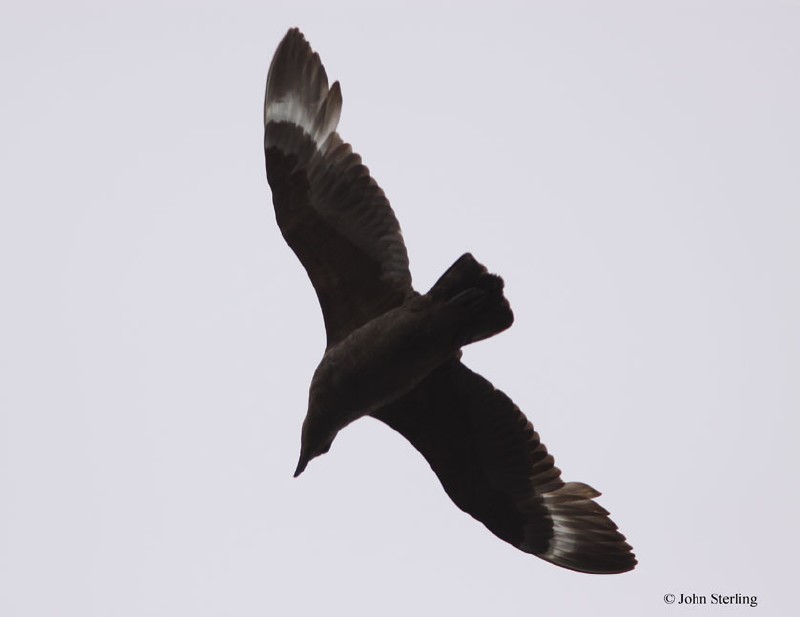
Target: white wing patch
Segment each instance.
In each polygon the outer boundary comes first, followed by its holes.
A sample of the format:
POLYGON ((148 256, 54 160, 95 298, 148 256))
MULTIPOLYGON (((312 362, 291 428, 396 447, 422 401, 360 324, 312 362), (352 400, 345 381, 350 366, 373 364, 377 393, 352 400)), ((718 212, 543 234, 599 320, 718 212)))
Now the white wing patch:
POLYGON ((540 495, 553 523, 553 534, 546 552, 537 554, 543 559, 559 564, 569 563, 588 548, 599 542, 610 539, 616 535, 616 526, 607 516, 607 512, 592 499, 601 494, 588 485, 578 482, 568 482, 557 490, 540 495))
POLYGON ((340 117, 342 102, 340 86, 337 80, 321 100, 309 101, 302 91, 293 90, 287 93, 284 98, 273 99, 268 95, 266 99, 264 111, 264 126, 271 122, 287 122, 297 126, 315 142, 317 149, 324 153, 333 140, 330 139, 335 133, 340 117))

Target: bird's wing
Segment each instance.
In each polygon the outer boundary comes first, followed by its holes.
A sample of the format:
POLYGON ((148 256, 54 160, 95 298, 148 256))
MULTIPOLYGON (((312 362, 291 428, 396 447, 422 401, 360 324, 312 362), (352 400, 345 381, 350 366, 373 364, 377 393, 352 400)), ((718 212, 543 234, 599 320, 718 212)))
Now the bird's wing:
POLYGON ((584 483, 562 481, 559 470, 528 419, 507 396, 456 359, 437 369, 405 397, 372 415, 404 435, 427 460, 455 504, 481 522, 498 537, 520 549, 563 567, 588 573, 617 573, 631 570, 637 563, 630 547, 605 510, 592 499, 601 494, 584 483))
POLYGON ((406 250, 398 222, 382 190, 372 178, 360 158, 336 132, 342 100, 338 81, 329 88, 325 68, 298 29, 291 29, 286 35, 275 52, 268 74, 264 110, 266 167, 278 224, 284 237, 307 271, 321 304, 329 347, 371 319, 400 304, 413 293, 406 250))

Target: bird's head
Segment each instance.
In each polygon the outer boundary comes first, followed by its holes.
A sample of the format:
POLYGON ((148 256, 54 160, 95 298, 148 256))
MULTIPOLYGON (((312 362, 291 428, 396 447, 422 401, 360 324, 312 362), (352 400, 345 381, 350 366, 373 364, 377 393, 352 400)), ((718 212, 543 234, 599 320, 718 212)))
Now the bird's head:
POLYGON ((303 423, 301 438, 301 450, 297 467, 294 473, 294 477, 298 477, 303 472, 310 461, 320 455, 328 452, 335 437, 338 431, 329 427, 320 414, 314 413, 310 409, 303 423))

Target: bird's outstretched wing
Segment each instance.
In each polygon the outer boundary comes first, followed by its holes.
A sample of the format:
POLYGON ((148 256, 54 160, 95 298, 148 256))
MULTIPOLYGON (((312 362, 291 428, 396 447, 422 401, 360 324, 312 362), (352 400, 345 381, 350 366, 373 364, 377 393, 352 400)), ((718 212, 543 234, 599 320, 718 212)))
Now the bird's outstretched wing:
POLYGON ((618 573, 633 569, 637 562, 631 548, 604 509, 592 499, 601 493, 582 483, 562 481, 559 470, 528 419, 510 399, 485 379, 467 368, 459 361, 453 360, 436 370, 405 397, 372 415, 404 435, 427 460, 448 494, 459 507, 481 522, 498 537, 520 549, 563 567, 588 573, 618 573))
POLYGON ((277 222, 285 239, 305 267, 320 301, 330 346, 364 323, 398 305, 413 294, 406 250, 398 222, 382 190, 372 178, 360 158, 336 133, 342 102, 338 81, 329 88, 324 67, 299 30, 291 28, 277 48, 268 75, 264 109, 266 170, 272 192, 277 222))

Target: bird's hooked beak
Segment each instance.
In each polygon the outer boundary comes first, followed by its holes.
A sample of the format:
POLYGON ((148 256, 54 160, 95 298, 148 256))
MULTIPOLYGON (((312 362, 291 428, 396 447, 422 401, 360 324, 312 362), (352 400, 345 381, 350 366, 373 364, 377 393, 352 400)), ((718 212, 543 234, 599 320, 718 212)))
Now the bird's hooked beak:
POLYGON ((298 463, 293 477, 298 477, 305 469, 310 459, 307 453, 306 448, 301 447, 301 451, 298 463))

